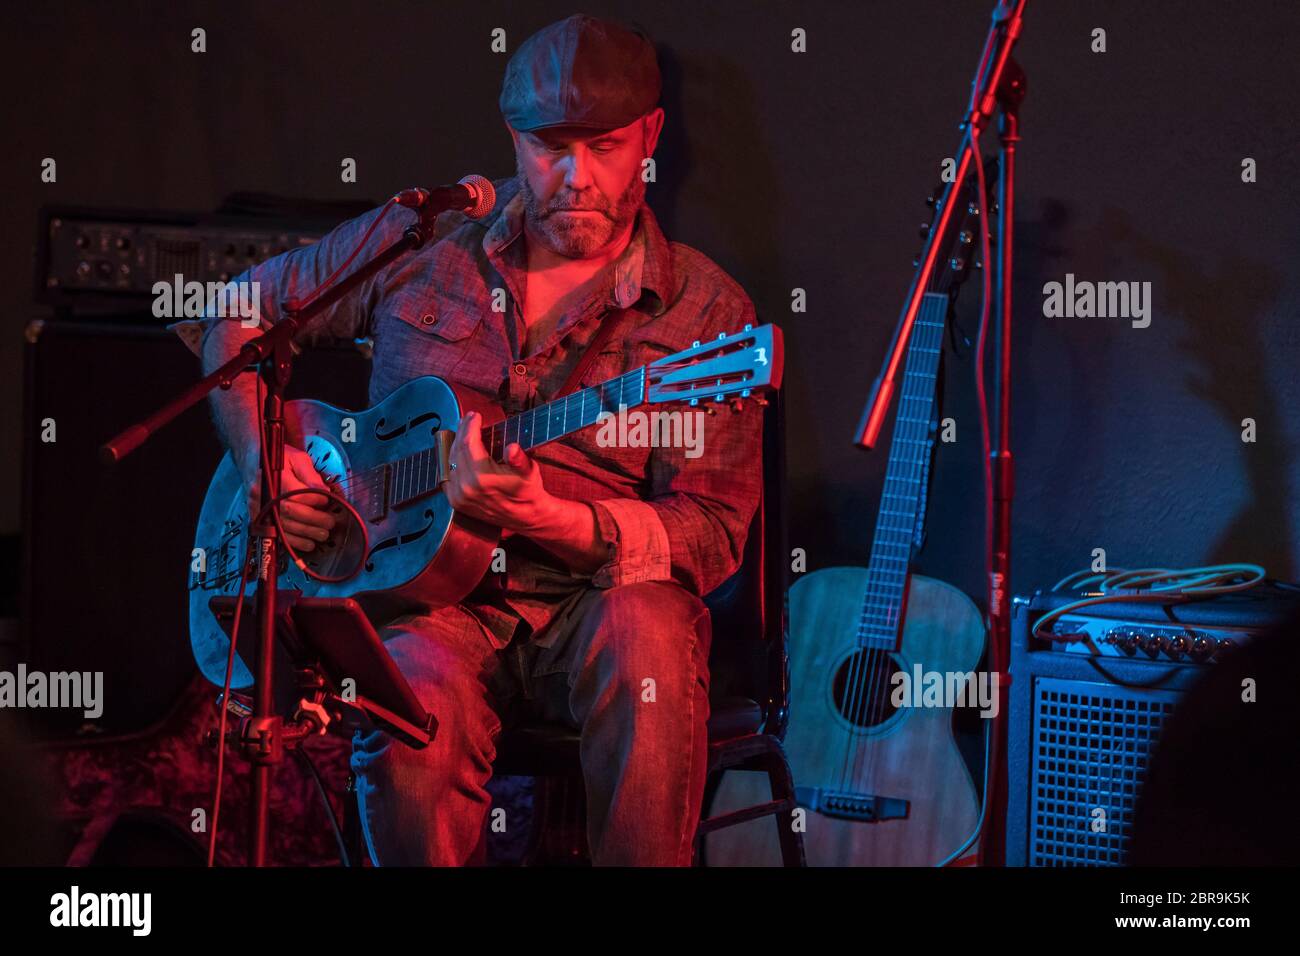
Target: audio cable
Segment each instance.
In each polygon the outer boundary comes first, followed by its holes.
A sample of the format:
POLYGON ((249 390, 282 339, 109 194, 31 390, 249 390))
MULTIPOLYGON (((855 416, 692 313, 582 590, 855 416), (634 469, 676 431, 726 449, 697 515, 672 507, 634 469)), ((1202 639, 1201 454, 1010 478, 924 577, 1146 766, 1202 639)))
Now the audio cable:
POLYGON ((1051 592, 1093 590, 1084 592, 1083 596, 1045 614, 1033 625, 1032 636, 1044 640, 1067 643, 1080 639, 1074 636, 1043 633, 1044 628, 1063 616, 1089 606, 1114 603, 1140 603, 1173 605, 1246 590, 1258 586, 1267 578, 1265 568, 1252 564, 1224 564, 1183 569, 1153 568, 1100 572, 1084 569, 1066 576, 1051 587, 1051 592))

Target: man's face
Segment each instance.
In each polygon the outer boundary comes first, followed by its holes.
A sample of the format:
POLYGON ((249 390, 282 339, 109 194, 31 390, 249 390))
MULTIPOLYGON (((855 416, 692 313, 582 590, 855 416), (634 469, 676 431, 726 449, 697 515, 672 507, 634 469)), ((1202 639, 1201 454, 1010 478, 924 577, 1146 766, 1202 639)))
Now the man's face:
POLYGON ((563 126, 529 132, 511 131, 515 144, 517 165, 529 234, 538 238, 551 251, 566 258, 579 259, 595 257, 607 249, 633 221, 645 194, 645 183, 641 177, 642 161, 653 153, 663 119, 662 109, 656 109, 625 127, 603 133, 563 126))

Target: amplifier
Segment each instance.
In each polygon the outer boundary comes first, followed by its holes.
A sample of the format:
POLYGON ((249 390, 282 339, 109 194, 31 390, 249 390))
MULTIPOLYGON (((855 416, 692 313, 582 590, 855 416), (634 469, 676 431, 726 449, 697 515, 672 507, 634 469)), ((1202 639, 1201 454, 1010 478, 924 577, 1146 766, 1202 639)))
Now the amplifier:
MULTIPOLYGON (((208 482, 223 453, 204 405, 191 408, 118 466, 106 467, 98 459, 99 444, 199 379, 199 363, 177 336, 149 323, 33 322, 27 328, 24 410, 22 643, 17 658, 32 672, 88 672, 102 674, 103 714, 89 723, 77 708, 23 710, 41 739, 118 736, 142 732, 165 717, 197 671, 189 649, 187 580, 194 529, 208 482)), ((365 407, 369 361, 351 344, 308 349, 295 363, 288 397, 312 397, 350 408, 365 407)))
POLYGON ((328 231, 328 226, 290 228, 284 221, 175 213, 141 213, 72 207, 47 207, 42 212, 37 258, 36 301, 59 307, 74 306, 137 308, 152 297, 154 282, 172 282, 178 273, 188 282, 226 282, 247 268, 290 249, 315 242, 328 231))
POLYGON ((1032 637, 1033 626, 1042 615, 1079 598, 1079 593, 1038 593, 1013 600, 1007 757, 1008 767, 1007 864, 1037 866, 1123 866, 1132 836, 1135 809, 1150 757, 1165 723, 1197 680, 1236 650, 1300 609, 1300 591, 1269 583, 1245 592, 1171 606, 1123 603, 1090 606, 1059 618, 1045 629, 1071 640, 1067 643, 1032 637))

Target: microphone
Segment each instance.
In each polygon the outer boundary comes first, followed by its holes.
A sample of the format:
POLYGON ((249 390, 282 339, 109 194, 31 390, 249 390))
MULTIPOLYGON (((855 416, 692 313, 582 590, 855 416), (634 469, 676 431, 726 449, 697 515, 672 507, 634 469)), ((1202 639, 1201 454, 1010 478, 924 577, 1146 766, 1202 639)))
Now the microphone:
POLYGON ((423 210, 427 215, 453 210, 463 212, 471 218, 479 219, 493 211, 496 200, 495 191, 491 182, 481 175, 471 174, 464 177, 456 184, 428 189, 417 187, 401 191, 392 198, 395 202, 404 207, 423 210))

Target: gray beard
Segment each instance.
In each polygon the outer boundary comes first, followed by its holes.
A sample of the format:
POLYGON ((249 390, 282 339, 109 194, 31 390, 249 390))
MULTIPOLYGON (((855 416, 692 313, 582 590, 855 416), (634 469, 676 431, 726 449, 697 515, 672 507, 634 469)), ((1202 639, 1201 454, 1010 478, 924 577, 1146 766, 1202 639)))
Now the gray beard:
POLYGON ((554 253, 572 259, 590 258, 602 250, 634 220, 645 195, 646 183, 636 174, 623 193, 611 204, 593 190, 591 197, 576 198, 571 194, 562 193, 552 198, 550 207, 543 207, 531 187, 517 160, 516 169, 523 199, 525 219, 531 234, 537 236, 545 247, 554 253), (595 207, 602 213, 598 216, 573 217, 557 216, 553 212, 574 206, 595 207))

